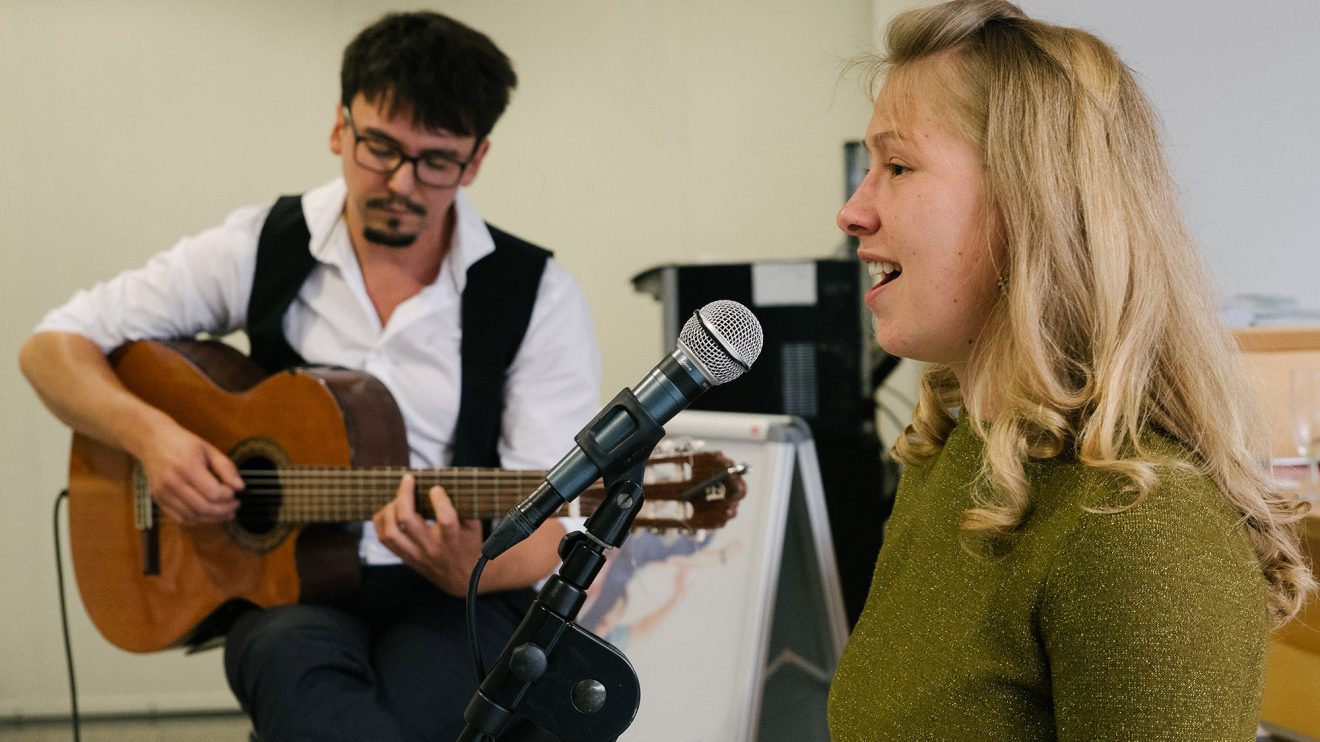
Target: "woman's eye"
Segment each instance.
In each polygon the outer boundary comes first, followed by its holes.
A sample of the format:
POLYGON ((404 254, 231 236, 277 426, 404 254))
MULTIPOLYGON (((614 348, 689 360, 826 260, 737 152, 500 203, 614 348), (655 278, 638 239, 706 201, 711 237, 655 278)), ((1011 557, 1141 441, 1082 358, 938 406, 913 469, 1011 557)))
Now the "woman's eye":
POLYGON ((900 176, 911 170, 904 165, 892 162, 890 163, 886 163, 885 168, 894 176, 900 176))

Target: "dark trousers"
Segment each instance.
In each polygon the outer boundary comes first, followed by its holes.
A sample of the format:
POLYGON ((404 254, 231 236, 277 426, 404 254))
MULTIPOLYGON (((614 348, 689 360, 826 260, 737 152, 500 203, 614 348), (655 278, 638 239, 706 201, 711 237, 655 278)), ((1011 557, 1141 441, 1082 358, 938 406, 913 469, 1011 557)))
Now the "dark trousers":
MULTIPOLYGON (((346 610, 314 605, 294 605, 251 611, 240 617, 227 636, 224 657, 227 679, 262 742, 353 740, 395 741, 454 740, 464 729, 462 713, 476 690, 475 672, 466 633, 465 601, 445 594, 411 570, 402 566, 364 568, 362 591, 356 602, 346 610)), ((479 640, 487 667, 495 660, 518 625, 535 595, 530 589, 482 596, 476 605, 479 640)))

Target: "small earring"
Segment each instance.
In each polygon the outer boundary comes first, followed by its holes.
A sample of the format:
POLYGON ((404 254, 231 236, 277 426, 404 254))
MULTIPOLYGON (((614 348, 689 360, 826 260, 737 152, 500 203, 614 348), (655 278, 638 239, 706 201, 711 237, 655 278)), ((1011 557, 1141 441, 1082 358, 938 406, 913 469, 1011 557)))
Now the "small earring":
POLYGON ((1008 284, 1008 277, 1006 273, 1001 273, 997 280, 997 284, 1000 294, 1007 294, 1008 284))

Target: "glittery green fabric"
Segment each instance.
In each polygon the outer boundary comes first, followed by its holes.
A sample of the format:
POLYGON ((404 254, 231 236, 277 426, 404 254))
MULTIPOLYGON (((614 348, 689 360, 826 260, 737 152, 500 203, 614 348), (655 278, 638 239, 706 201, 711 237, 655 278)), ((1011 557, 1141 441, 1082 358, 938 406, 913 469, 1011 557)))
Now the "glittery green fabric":
MULTIPOLYGON (((1160 487, 1146 502, 1127 512, 1107 515, 1086 513, 1082 506, 1122 504, 1132 498, 1120 492, 1121 479, 1065 459, 1030 465, 1034 509, 1016 539, 993 550, 959 535, 960 514, 971 505, 970 486, 981 459, 982 443, 961 420, 937 459, 905 471, 865 607, 837 669, 830 692, 829 723, 833 742, 868 740, 1253 740, 1263 682, 1268 624, 1264 580, 1246 534, 1209 480, 1191 473, 1163 470, 1160 487)), ((1159 441, 1171 455, 1179 451, 1171 442, 1159 441)))

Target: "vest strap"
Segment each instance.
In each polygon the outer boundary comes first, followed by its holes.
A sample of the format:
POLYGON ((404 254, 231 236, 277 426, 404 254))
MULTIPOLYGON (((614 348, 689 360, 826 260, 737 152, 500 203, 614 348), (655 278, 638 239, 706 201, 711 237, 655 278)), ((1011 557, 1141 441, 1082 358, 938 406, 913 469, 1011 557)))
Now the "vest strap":
POLYGON ((317 263, 310 251, 310 233, 301 207, 301 196, 285 196, 278 198, 264 224, 259 238, 252 290, 248 305, 246 330, 250 343, 250 356, 269 373, 306 364, 303 358, 288 344, 282 329, 283 319, 305 280, 317 263))
POLYGON ((499 466, 498 443, 504 404, 507 370, 513 361, 529 325, 543 270, 551 253, 488 225, 496 245, 496 250, 469 268, 462 300, 462 353, 461 399, 454 437, 453 466, 499 466))

